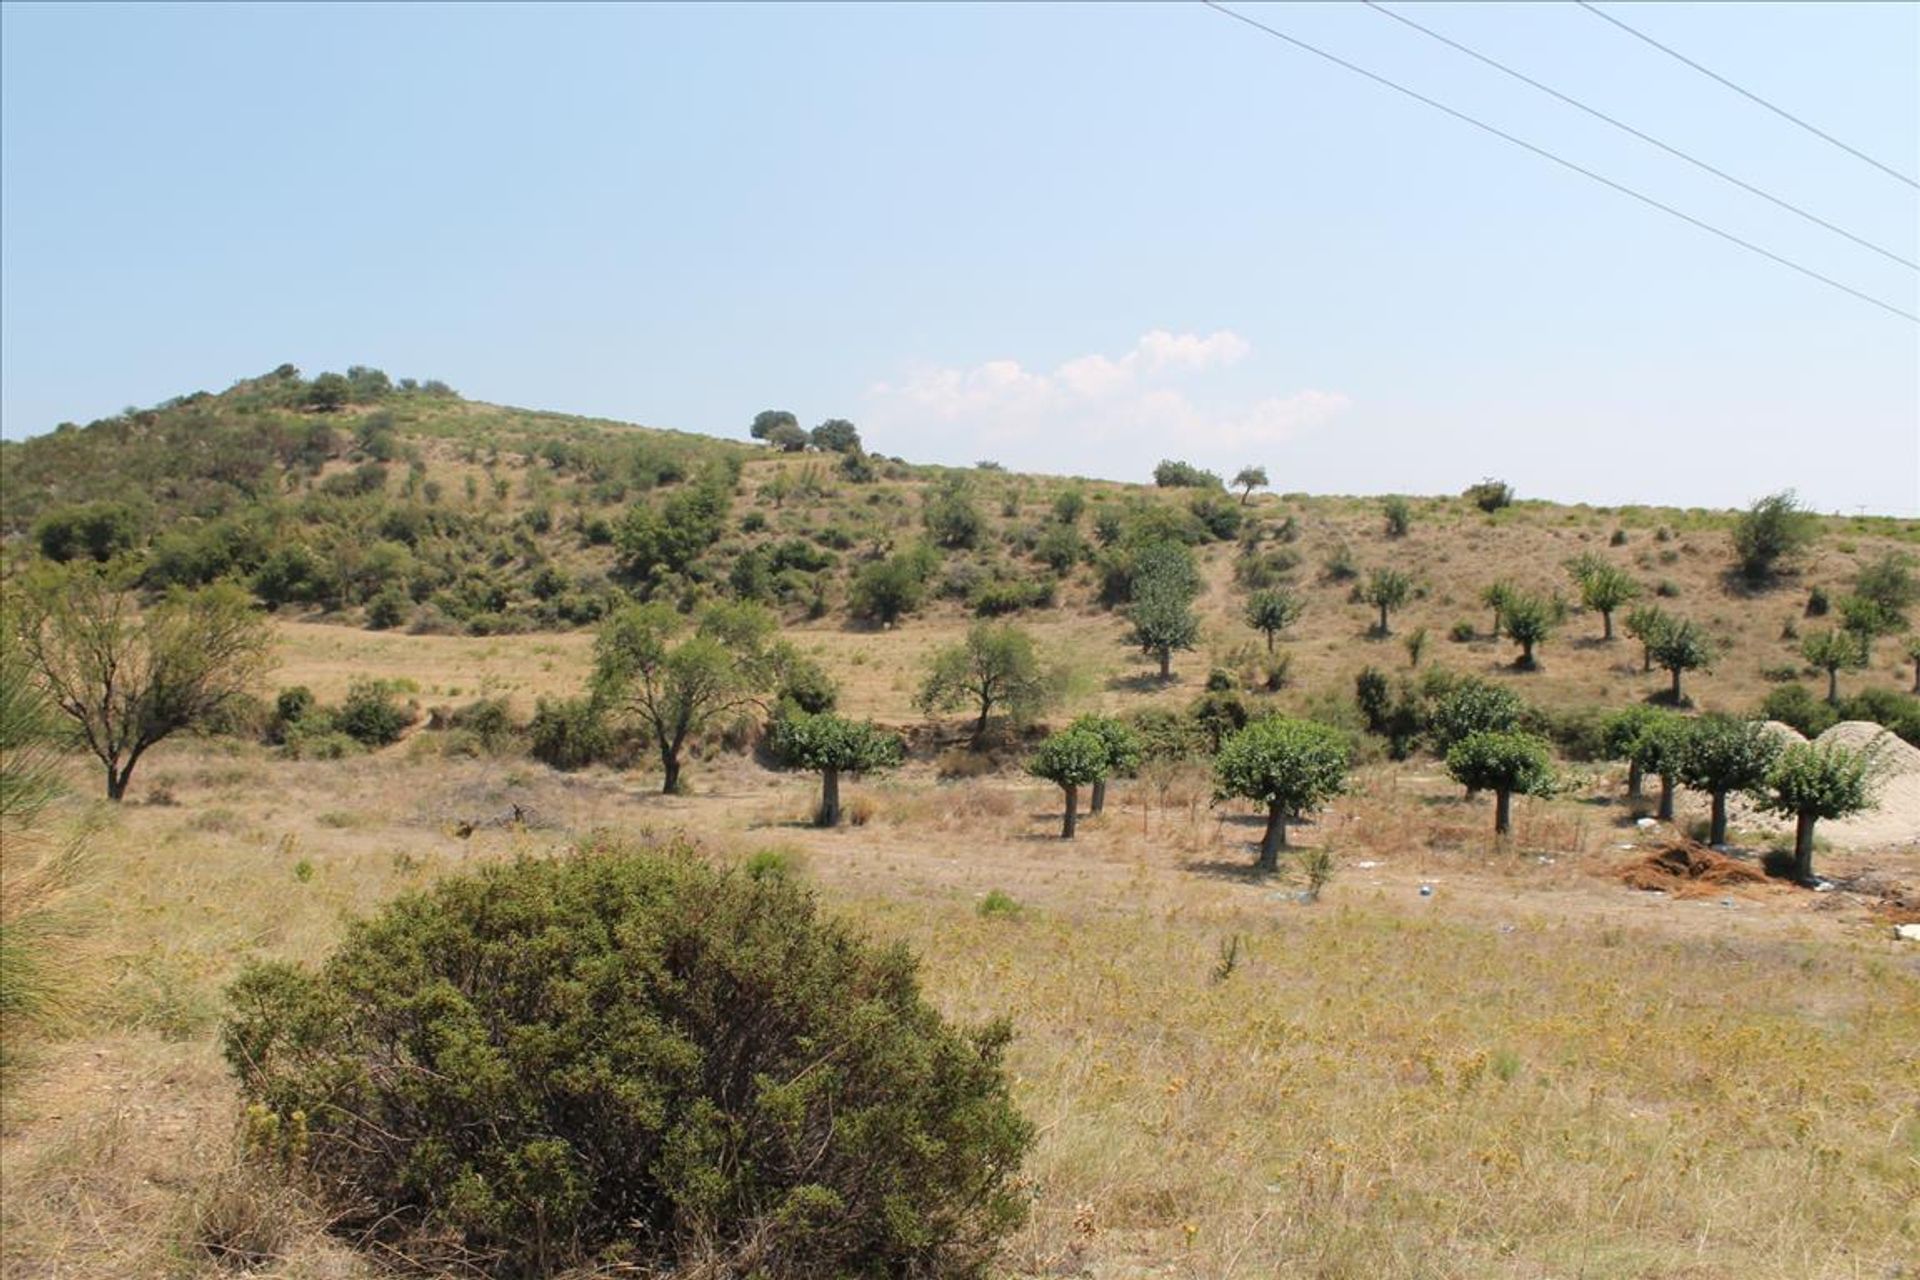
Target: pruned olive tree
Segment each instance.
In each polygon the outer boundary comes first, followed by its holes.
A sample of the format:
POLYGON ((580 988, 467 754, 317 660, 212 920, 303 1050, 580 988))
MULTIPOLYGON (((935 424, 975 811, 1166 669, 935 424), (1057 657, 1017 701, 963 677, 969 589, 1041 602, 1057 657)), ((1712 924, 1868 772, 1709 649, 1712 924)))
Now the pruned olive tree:
POLYGON ((1761 810, 1795 818, 1795 877, 1803 884, 1813 881, 1814 826, 1819 819, 1839 819, 1873 808, 1880 771, 1875 752, 1848 749, 1837 744, 1795 743, 1784 749, 1752 792, 1761 810))
POLYGON ((145 609, 114 571, 88 563, 31 575, 9 592, 22 655, 55 707, 73 722, 78 738, 104 766, 108 799, 123 800, 136 765, 149 749, 172 734, 209 720, 242 698, 270 667, 272 637, 269 625, 246 591, 232 583, 218 583, 192 591, 176 588, 145 609))
POLYGON ((1307 720, 1273 717, 1253 722, 1226 739, 1214 761, 1214 788, 1216 799, 1243 798, 1266 806, 1267 820, 1256 868, 1269 872, 1276 869, 1279 850, 1287 846, 1286 823, 1306 820, 1307 816, 1344 791, 1350 762, 1350 746, 1344 734, 1330 726, 1307 720))
POLYGON ((1599 613, 1603 620, 1603 641, 1610 642, 1614 639, 1613 614, 1640 595, 1640 587, 1628 574, 1614 566, 1603 565, 1581 576, 1578 581, 1582 605, 1599 613))
POLYGON ((1379 621, 1374 633, 1382 638, 1391 635, 1389 623, 1391 611, 1400 608, 1412 597, 1414 584, 1411 576, 1402 571, 1393 569, 1375 569, 1361 592, 1361 599, 1379 609, 1379 621))
POLYGON ((1508 598, 1504 610, 1508 637, 1521 646, 1521 655, 1514 662, 1515 668, 1530 671, 1538 668, 1534 649, 1548 638, 1559 619, 1560 608, 1556 600, 1534 593, 1515 593, 1508 598))
POLYGON ((1248 626, 1265 634, 1267 652, 1273 652, 1277 636, 1296 623, 1304 610, 1304 602, 1297 593, 1286 587, 1276 587, 1254 592, 1246 601, 1242 617, 1248 626))
POLYGON ((822 774, 822 792, 815 816, 815 826, 836 827, 841 819, 840 784, 841 774, 861 774, 896 768, 905 758, 905 745, 899 735, 881 729, 870 721, 856 721, 830 713, 812 714, 791 709, 776 720, 769 737, 769 748, 783 763, 822 774))
POLYGON ((1649 652, 1654 663, 1671 674, 1669 701, 1676 707, 1686 705, 1682 685, 1683 673, 1694 670, 1711 670, 1716 653, 1715 645, 1689 619, 1671 619, 1662 624, 1652 637, 1649 652))
POLYGON ((1762 722, 1718 714, 1708 714, 1689 723, 1677 768, 1680 782, 1693 789, 1708 792, 1711 798, 1709 845, 1724 845, 1727 834, 1727 797, 1731 792, 1751 790, 1763 783, 1782 751, 1782 740, 1762 722))
POLYGON ((1103 812, 1108 780, 1113 776, 1132 776, 1144 759, 1145 744, 1140 734, 1124 722, 1114 717, 1090 714, 1076 718, 1070 727, 1087 731, 1100 737, 1106 744, 1109 765, 1108 772, 1093 780, 1089 806, 1089 814, 1097 815, 1103 812))
POLYGON ((1263 466, 1249 465, 1241 469, 1233 478, 1233 486, 1242 489, 1243 493, 1241 506, 1249 503, 1251 492, 1256 488, 1266 488, 1269 483, 1269 477, 1263 466))
POLYGON ((1495 797, 1495 836, 1508 835, 1511 828, 1511 801, 1513 794, 1550 796, 1557 785, 1546 742, 1520 732, 1479 732, 1468 735, 1450 748, 1444 760, 1450 776, 1470 791, 1493 790, 1495 797))
POLYGON ((1801 656, 1811 665, 1825 672, 1828 678, 1827 702, 1831 705, 1839 705, 1838 674, 1841 669, 1857 669, 1867 665, 1867 644, 1859 635, 1845 629, 1830 628, 1803 636, 1800 647, 1801 656))
POLYGON ((1079 787, 1103 781, 1112 766, 1106 741, 1101 735, 1083 728, 1072 727, 1054 734, 1043 741, 1028 765, 1030 773, 1061 786, 1064 794, 1064 815, 1061 836, 1065 839, 1075 838, 1079 787))

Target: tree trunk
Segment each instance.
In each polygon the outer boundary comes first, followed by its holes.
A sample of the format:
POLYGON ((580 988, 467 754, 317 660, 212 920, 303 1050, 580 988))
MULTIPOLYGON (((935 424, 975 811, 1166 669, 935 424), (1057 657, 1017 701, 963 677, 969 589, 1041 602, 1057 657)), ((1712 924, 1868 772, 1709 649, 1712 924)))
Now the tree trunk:
POLYGON ((1718 847, 1726 844, 1727 824, 1727 793, 1723 790, 1717 790, 1712 793, 1709 845, 1718 847))
POLYGON ((1534 642, 1530 641, 1522 641, 1523 651, 1520 664, 1522 669, 1531 670, 1536 666, 1533 654, 1534 642))
POLYGON ((1259 871, 1268 872, 1276 870, 1279 851, 1287 847, 1284 813, 1281 805, 1273 804, 1269 806, 1267 825, 1263 837, 1260 853, 1256 866, 1259 871))
POLYGON ((1660 778, 1661 787, 1659 801, 1656 815, 1659 820, 1671 822, 1674 817, 1675 786, 1671 777, 1663 774, 1660 778))
POLYGON ((1827 698, 1829 704, 1837 707, 1839 703, 1837 680, 1837 668, 1830 668, 1828 672, 1829 680, 1829 688, 1827 698))
POLYGON ((1496 791, 1495 829, 1496 836, 1505 836, 1511 831, 1511 790, 1499 787, 1496 791))
POLYGON ((1795 876, 1802 883, 1810 883, 1814 880, 1813 865, 1813 841, 1816 816, 1810 813, 1802 813, 1797 816, 1795 842, 1795 876))
POLYGON ((1493 613, 1493 620, 1490 634, 1492 639, 1496 641, 1500 638, 1501 622, 1502 615, 1499 609, 1495 609, 1493 613))
POLYGON ((1062 831, 1062 839, 1074 839, 1076 830, 1078 790, 1077 784, 1063 784, 1065 796, 1065 810, 1062 831))
POLYGON ((1672 704, 1677 707, 1683 705, 1682 680, 1682 670, 1677 667, 1672 670, 1671 695, 1672 704))
POLYGON ((661 751, 663 770, 663 783, 661 795, 670 795, 679 793, 680 787, 681 762, 677 751, 663 747, 661 751))
POLYGON ((1380 611, 1379 634, 1383 637, 1390 635, 1389 622, 1389 607, 1384 603, 1379 606, 1380 611))
POLYGON ((1650 673, 1653 669, 1653 665, 1650 646, 1643 641, 1643 673, 1650 673))
POLYGON ((1611 610, 1602 610, 1603 622, 1603 641, 1610 642, 1614 639, 1613 623, 1611 610))
POLYGON ((1170 647, 1163 647, 1158 650, 1158 655, 1160 666, 1160 677, 1162 681, 1170 680, 1170 667, 1171 651, 1170 647))
POLYGON ((1097 816, 1103 812, 1105 803, 1107 782, 1104 777, 1093 782, 1090 800, 1089 813, 1097 816))
POLYGON ((816 825, 822 827, 833 827, 839 824, 841 809, 839 789, 839 770, 835 768, 828 768, 823 771, 823 786, 820 804, 816 817, 816 825))
POLYGON ((1639 800, 1642 796, 1644 771, 1640 763, 1630 760, 1627 781, 1627 799, 1632 800, 1639 800))
POLYGON ((110 762, 106 767, 106 787, 108 800, 117 802, 122 800, 130 779, 131 766, 124 770, 117 770, 110 762))
POLYGON ((1251 489, 1247 488, 1243 493, 1241 506, 1249 505, 1251 489))
MULTIPOLYGON (((1266 632, 1267 652, 1272 655, 1275 645, 1275 632, 1270 630, 1266 632)), ((1916 692, 1920 692, 1920 660, 1916 660, 1916 692)))
POLYGON ((980 713, 975 723, 971 742, 976 745, 982 740, 987 730, 992 704, 991 700, 983 699, 981 705, 980 713))

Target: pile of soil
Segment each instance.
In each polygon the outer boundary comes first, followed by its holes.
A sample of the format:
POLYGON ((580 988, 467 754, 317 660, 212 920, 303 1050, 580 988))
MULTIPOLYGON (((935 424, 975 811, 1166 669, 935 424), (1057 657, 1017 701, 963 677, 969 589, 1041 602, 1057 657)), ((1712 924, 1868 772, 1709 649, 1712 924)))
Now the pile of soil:
POLYGON ((1702 894, 1733 887, 1766 883, 1767 877, 1759 866, 1724 855, 1700 843, 1683 839, 1676 840, 1631 861, 1620 870, 1620 877, 1630 888, 1679 894, 1702 894))

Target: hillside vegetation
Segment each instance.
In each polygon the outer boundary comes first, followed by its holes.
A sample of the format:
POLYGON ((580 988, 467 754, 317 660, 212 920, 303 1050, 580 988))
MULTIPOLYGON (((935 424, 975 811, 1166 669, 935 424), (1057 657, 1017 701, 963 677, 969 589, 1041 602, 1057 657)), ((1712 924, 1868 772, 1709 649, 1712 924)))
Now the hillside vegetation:
MULTIPOLYGON (((1920 758, 1865 721, 1920 738, 1913 632, 1920 521, 1813 515, 1775 494, 1740 512, 1552 505, 1485 479, 1452 496, 1331 497, 1269 491, 1308 483, 1257 457, 1230 483, 1174 458, 1137 484, 919 465, 866 452, 853 423, 743 413, 739 441, 494 406, 363 368, 308 378, 290 369, 0 448, 7 637, 55 627, 89 600, 114 623, 80 638, 193 648, 195 606, 272 669, 189 716, 180 697, 129 700, 141 728, 172 716, 117 803, 99 801, 98 766, 69 734, 53 764, 73 794, 32 809, 34 848, 60 851, 57 925, 0 939, 50 940, 59 996, 8 1020, 0 1261, 5 1274, 369 1279, 390 1249, 442 1276, 553 1270, 633 1225, 615 1153, 598 1157, 610 1213, 556 1234, 569 1175, 548 1107, 594 1148, 603 1124, 569 1100, 650 1088, 634 1057, 554 1060, 564 1090, 494 1064, 645 1027, 600 1015, 616 902, 673 958, 707 934, 751 941, 764 919, 719 909, 818 893, 829 956, 881 940, 880 987, 926 1038, 880 1034, 829 967, 790 973, 835 1041, 864 1032, 890 1070, 918 1070, 960 1044, 927 1019, 990 1028, 968 1131, 989 1133, 991 1228, 924 1273, 1010 1276, 1794 1280, 1902 1274, 1920 1252, 1920 961, 1888 926, 1920 919, 1920 758), (335 1051, 390 1053, 314 975, 324 961, 385 1017, 420 1014, 473 1070, 378 1099, 411 1122, 451 1114, 473 1168, 387 1124, 347 1141, 304 1107, 340 1081, 335 1051), (547 868, 613 844, 670 850, 691 909, 663 907, 638 871, 551 892, 547 868), (1903 770, 1866 812, 1821 772, 1858 746, 1903 770), (496 1039, 443 985, 499 973, 520 1030, 496 1039), (472 906, 477 965, 448 959, 467 936, 420 914, 428 900, 472 906), (440 1207, 404 1222, 352 1197, 379 1185, 440 1207), (513 1109, 517 1129, 462 1120, 467 1106, 513 1109), (351 1153, 385 1147, 389 1175, 384 1184, 351 1153), (1689 841, 1727 823, 1723 852, 1689 841), (548 957, 588 956, 561 981, 548 957)), ((728 1132, 845 1176, 763 1196, 703 1113, 676 1157, 684 1203, 757 1205, 674 1218, 676 1275, 735 1275, 831 1222, 880 1224, 894 1275, 933 1246, 865 1174, 875 1149, 917 1168, 950 1152, 919 1129, 836 1111, 782 987, 776 928, 739 971, 795 1039, 756 1040, 786 1084, 728 1076, 760 1118, 728 1132)), ((40 751, 61 706, 0 725, 40 751)), ((0 674, 21 690, 34 655, 8 644, 0 674)), ((37 854, 10 840, 6 884, 37 854)))

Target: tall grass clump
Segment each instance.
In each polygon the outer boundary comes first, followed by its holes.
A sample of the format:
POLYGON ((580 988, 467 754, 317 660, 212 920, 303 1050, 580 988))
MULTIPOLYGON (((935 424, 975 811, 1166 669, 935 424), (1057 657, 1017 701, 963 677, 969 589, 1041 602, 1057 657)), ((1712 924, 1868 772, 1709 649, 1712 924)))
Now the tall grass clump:
POLYGON ((22 1044, 49 1027, 71 1006, 75 950, 85 926, 73 906, 74 892, 83 872, 85 849, 79 838, 61 842, 50 829, 50 808, 64 793, 52 713, 41 690, 33 683, 12 639, 0 634, 0 1028, 0 1088, 11 1081, 22 1044))

